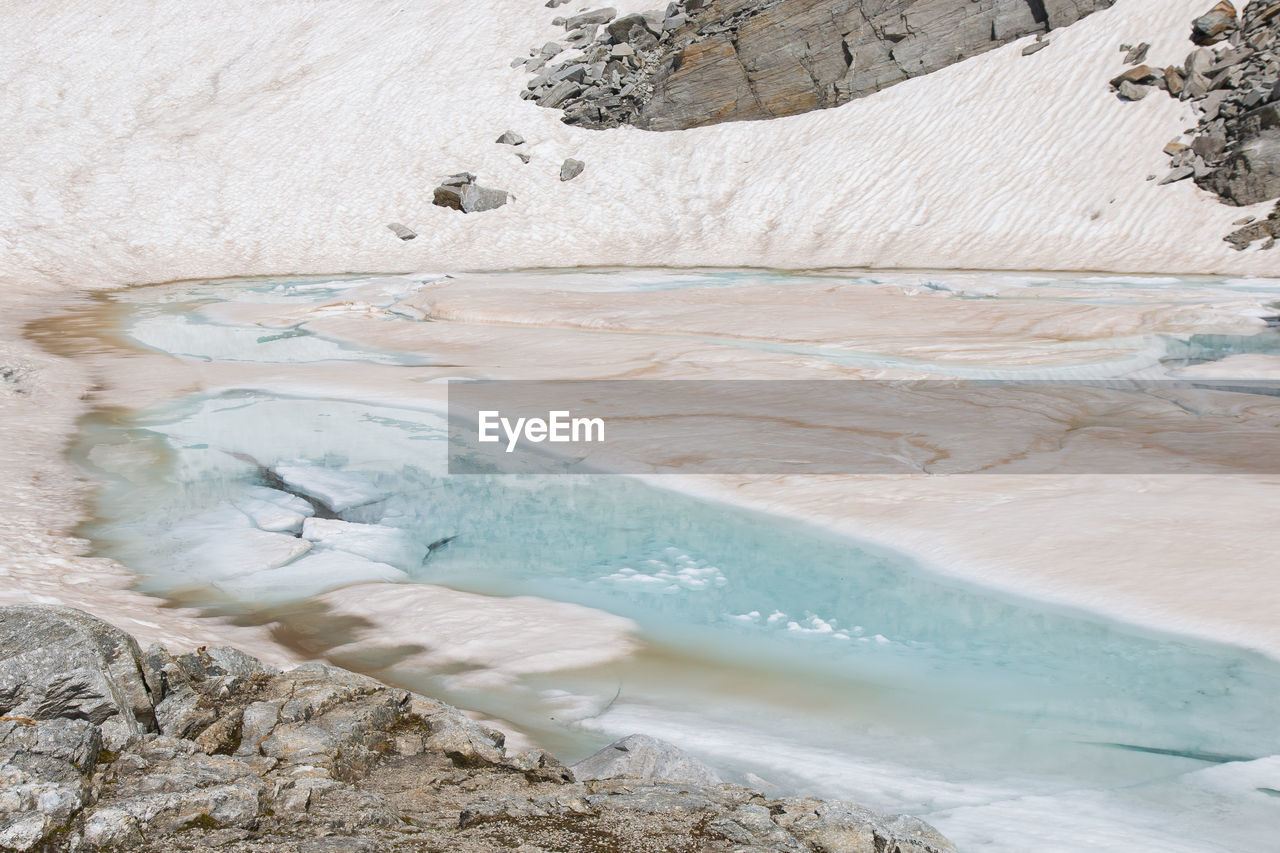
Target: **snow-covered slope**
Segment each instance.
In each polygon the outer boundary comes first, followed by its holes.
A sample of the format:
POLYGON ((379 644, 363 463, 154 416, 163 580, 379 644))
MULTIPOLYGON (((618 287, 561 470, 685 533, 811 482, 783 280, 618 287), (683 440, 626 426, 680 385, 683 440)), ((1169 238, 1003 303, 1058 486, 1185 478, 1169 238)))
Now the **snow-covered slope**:
MULTIPOLYGON (((604 132, 565 127, 558 114, 517 98, 527 76, 508 62, 557 35, 550 18, 584 4, 549 10, 536 0, 360 0, 290 3, 255 0, 135 0, 123 4, 22 0, 7 5, 0 41, 0 277, 72 284, 133 282, 268 273, 614 264, 815 266, 820 265, 1046 268, 1263 273, 1280 269, 1275 253, 1234 253, 1220 238, 1245 211, 1224 206, 1187 182, 1162 188, 1145 176, 1164 173, 1163 143, 1194 123, 1188 108, 1162 95, 1122 104, 1105 83, 1122 68, 1118 44, 1149 39, 1157 64, 1186 56, 1189 22, 1208 0, 1125 0, 1051 36, 1050 47, 1024 58, 1020 42, 836 109, 789 118, 659 134, 627 128, 604 132), (466 215, 430 204, 437 179, 465 168, 518 199, 496 212, 466 215), (509 126, 527 137, 528 166, 494 139, 509 126), (569 155, 587 162, 583 176, 562 185, 558 166, 569 155), (405 244, 384 227, 402 221, 421 235, 405 244)), ((626 0, 622 12, 659 4, 626 0)))

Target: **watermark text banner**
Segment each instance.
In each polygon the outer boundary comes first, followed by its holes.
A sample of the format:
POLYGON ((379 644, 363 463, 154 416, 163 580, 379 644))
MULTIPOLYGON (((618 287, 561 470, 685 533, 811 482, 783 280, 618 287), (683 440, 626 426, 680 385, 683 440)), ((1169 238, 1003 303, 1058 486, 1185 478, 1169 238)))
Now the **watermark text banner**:
POLYGON ((810 381, 611 380, 607 381, 451 381, 449 387, 450 473, 644 473, 920 475, 976 474, 1215 473, 1280 474, 1280 381, 1165 380, 1033 381, 928 380, 896 381, 852 380, 810 381))

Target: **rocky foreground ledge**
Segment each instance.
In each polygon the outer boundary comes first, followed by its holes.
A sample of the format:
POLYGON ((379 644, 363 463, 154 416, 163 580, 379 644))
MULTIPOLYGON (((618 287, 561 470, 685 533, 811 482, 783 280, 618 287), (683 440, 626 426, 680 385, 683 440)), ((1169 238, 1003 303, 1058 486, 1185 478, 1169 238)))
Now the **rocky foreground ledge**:
POLYGON ((0 607, 0 850, 31 850, 476 851, 819 851, 847 853, 944 853, 956 849, 931 827, 913 817, 880 815, 852 804, 804 798, 772 799, 755 790, 719 782, 713 771, 668 744, 638 735, 623 739, 570 769, 540 750, 507 755, 502 733, 476 723, 447 705, 332 666, 311 663, 283 673, 231 648, 206 648, 176 656, 155 645, 143 652, 130 635, 88 614, 67 607, 0 607))

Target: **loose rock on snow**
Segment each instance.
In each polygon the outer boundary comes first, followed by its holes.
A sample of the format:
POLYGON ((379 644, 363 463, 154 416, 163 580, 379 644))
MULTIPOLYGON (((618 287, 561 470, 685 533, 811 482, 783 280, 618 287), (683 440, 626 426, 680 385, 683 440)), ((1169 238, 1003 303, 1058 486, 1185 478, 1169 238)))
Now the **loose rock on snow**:
POLYGON ((583 172, 585 165, 583 161, 571 158, 564 160, 560 170, 560 181, 565 182, 573 179, 583 172))
POLYGON ((438 206, 451 208, 466 213, 486 211, 505 205, 511 197, 506 191, 483 187, 475 183, 476 175, 465 172, 453 175, 446 179, 435 189, 433 203, 438 206))
MULTIPOLYGON (((1110 81, 1121 97, 1132 100, 1136 92, 1129 84, 1151 84, 1165 89, 1171 96, 1192 103, 1200 114, 1197 126, 1188 131, 1188 141, 1176 140, 1164 147, 1172 168, 1161 184, 1192 178, 1200 187, 1218 194, 1228 204, 1249 205, 1280 197, 1280 3, 1254 1, 1238 17, 1234 6, 1224 0, 1192 23, 1191 40, 1200 46, 1191 51, 1181 63, 1158 70, 1145 65, 1130 69, 1110 81)), ((1270 248, 1270 233, 1264 229, 1244 228, 1225 238, 1237 248, 1246 248, 1250 242, 1244 236, 1252 234, 1270 248)))

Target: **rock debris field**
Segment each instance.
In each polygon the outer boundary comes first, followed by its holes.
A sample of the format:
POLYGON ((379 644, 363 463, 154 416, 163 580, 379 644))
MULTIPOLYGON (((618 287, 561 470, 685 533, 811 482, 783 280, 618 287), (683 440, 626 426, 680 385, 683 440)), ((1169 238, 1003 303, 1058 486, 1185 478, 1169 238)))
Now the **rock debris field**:
MULTIPOLYGON (((1166 144, 1163 151, 1170 157, 1170 171, 1159 182, 1171 183, 1189 178, 1230 204, 1245 206, 1280 198, 1280 2, 1251 2, 1240 16, 1232 4, 1223 0, 1192 22, 1190 37, 1197 46, 1179 63, 1161 67, 1147 63, 1148 45, 1121 46, 1131 67, 1110 81, 1120 98, 1138 101, 1157 89, 1181 100, 1193 103, 1199 114, 1197 125, 1166 144)), ((1245 217, 1234 224, 1244 226, 1224 238, 1239 250, 1261 239, 1263 249, 1271 249, 1280 235, 1280 207, 1264 220, 1245 217)))

